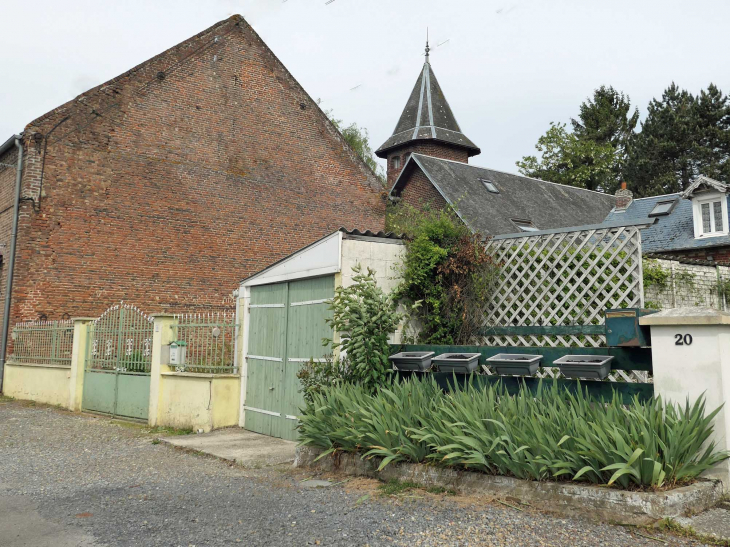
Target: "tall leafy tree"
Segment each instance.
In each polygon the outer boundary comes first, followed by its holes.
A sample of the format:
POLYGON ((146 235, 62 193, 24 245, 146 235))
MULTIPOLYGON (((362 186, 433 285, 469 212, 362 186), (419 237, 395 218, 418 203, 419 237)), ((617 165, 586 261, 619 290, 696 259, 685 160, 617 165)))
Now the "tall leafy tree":
POLYGON ((623 93, 616 90, 611 86, 604 85, 594 91, 593 97, 586 100, 580 106, 579 119, 571 119, 574 133, 581 140, 589 139, 601 144, 609 144, 619 151, 623 151, 631 138, 639 120, 639 113, 636 107, 632 113, 630 98, 623 93))
POLYGON ((642 129, 630 147, 627 175, 636 193, 643 196, 655 195, 681 191, 689 186, 695 177, 702 174, 725 181, 730 182, 730 101, 714 84, 696 97, 672 83, 663 93, 661 99, 653 99, 649 104, 647 117, 642 125, 642 129))
POLYGON ((569 132, 563 124, 551 124, 551 128, 538 141, 536 148, 542 154, 539 160, 534 156, 527 156, 517 163, 521 173, 555 182, 606 192, 613 192, 621 182, 629 148, 639 117, 637 108, 632 111, 629 97, 610 86, 602 86, 580 105, 578 119, 571 119, 573 131, 569 132))
POLYGON ((538 141, 536 148, 541 155, 539 159, 535 156, 527 156, 517 162, 518 169, 524 175, 562 184, 599 191, 610 192, 616 186, 615 173, 619 161, 611 143, 602 143, 589 139, 581 139, 574 133, 567 130, 565 124, 551 123, 551 127, 538 141))

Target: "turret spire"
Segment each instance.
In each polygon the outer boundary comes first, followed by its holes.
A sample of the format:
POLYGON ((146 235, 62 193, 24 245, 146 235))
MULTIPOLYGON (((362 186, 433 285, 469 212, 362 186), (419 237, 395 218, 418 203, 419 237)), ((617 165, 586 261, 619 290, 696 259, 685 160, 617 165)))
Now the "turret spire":
POLYGON ((427 35, 425 51, 425 60, 428 64, 429 60, 429 53, 430 51, 428 37, 428 26, 427 28, 427 35))
POLYGON ((463 150, 472 156, 480 153, 480 149, 462 133, 460 128, 437 80, 429 61, 430 49, 427 30, 427 37, 425 51, 425 62, 409 98, 393 133, 389 139, 375 152, 378 157, 385 158, 392 149, 410 145, 416 142, 435 141, 447 147, 463 150))

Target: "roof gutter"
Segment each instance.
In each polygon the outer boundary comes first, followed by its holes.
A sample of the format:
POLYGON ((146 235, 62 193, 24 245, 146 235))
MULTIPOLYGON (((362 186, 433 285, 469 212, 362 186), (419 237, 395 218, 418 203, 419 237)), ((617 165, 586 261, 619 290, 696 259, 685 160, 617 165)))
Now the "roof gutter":
POLYGON ((18 154, 16 169, 16 179, 12 226, 9 254, 8 255, 8 265, 7 284, 5 294, 4 310, 2 330, 2 339, 0 343, 0 394, 3 390, 4 367, 6 356, 10 322, 10 314, 14 273, 14 267, 19 215, 19 206, 20 202, 22 185, 23 151, 22 137, 19 135, 15 135, 0 146, 0 156, 11 150, 14 146, 17 150, 18 154))

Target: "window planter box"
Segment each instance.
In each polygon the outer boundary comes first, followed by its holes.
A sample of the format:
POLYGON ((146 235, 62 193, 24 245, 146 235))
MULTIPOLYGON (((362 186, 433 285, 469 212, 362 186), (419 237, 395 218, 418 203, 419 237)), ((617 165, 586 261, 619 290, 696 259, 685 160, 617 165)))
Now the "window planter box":
POLYGON ((539 367, 542 355, 519 354, 501 353, 486 359, 486 363, 492 366, 499 375, 510 375, 533 376, 539 367))
POLYGON ((566 377, 573 378, 605 379, 608 375, 611 369, 611 362, 614 356, 588 355, 566 355, 554 361, 553 365, 559 368, 566 377))
POLYGON ((445 353, 433 358, 433 364, 437 366, 440 372, 464 373, 465 374, 474 372, 479 367, 479 353, 445 353))
POLYGON ((389 359, 398 370, 405 371, 427 371, 431 366, 431 361, 436 352, 428 351, 412 351, 410 352, 403 352, 390 356, 389 359))

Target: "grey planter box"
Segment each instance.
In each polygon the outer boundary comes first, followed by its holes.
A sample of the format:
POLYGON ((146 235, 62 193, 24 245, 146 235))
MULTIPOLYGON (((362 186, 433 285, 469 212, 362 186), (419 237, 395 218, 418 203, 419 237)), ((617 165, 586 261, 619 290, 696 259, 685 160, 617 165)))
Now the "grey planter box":
POLYGON ((436 352, 428 351, 411 351, 409 352, 403 352, 390 356, 389 359, 395 366, 398 370, 407 371, 425 371, 430 368, 432 359, 436 352))
POLYGON ((605 379, 608 375, 611 369, 611 362, 614 356, 594 355, 566 355, 554 361, 553 365, 559 368, 564 375, 570 378, 582 378, 605 379))
POLYGON ((440 372, 471 373, 475 371, 479 365, 480 353, 445 353, 433 358, 432 363, 437 366, 440 372))
POLYGON ((492 366, 499 375, 510 375, 533 376, 539 367, 543 355, 519 354, 501 353, 486 359, 486 363, 492 366))

